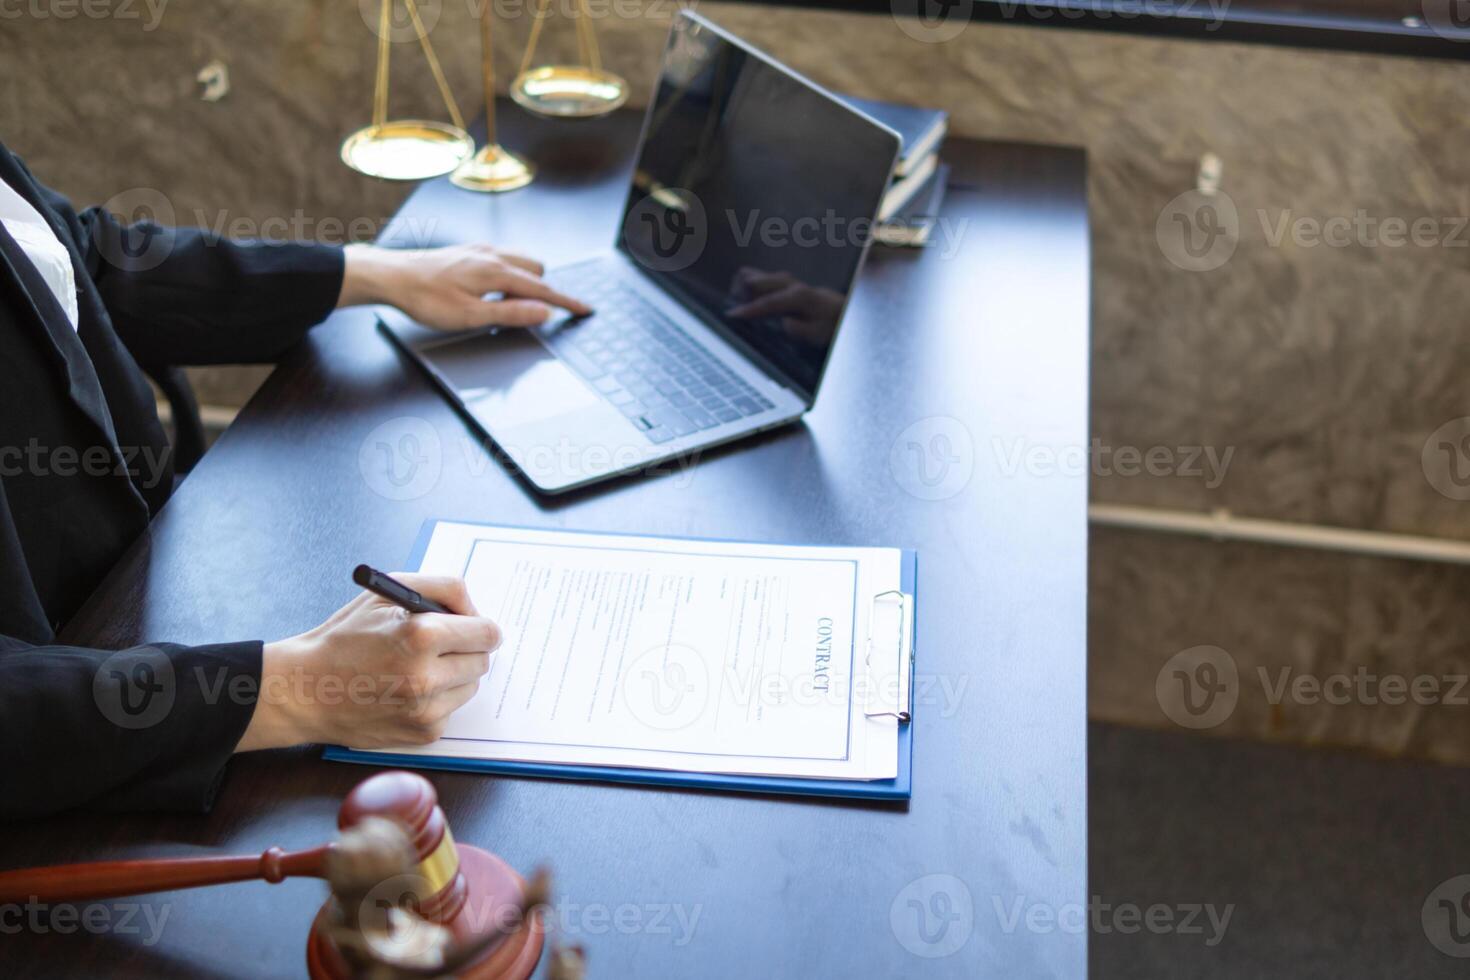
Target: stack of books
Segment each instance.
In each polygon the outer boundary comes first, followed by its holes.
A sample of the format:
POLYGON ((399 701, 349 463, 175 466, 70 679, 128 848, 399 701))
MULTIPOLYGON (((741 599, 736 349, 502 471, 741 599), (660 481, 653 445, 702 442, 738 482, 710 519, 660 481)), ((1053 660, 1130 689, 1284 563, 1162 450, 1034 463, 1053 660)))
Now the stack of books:
POLYGON ((928 244, 937 223, 950 168, 938 159, 938 150, 947 131, 948 117, 945 111, 846 96, 841 96, 849 105, 897 132, 903 140, 892 183, 881 204, 873 239, 879 244, 904 247, 920 247, 928 244))

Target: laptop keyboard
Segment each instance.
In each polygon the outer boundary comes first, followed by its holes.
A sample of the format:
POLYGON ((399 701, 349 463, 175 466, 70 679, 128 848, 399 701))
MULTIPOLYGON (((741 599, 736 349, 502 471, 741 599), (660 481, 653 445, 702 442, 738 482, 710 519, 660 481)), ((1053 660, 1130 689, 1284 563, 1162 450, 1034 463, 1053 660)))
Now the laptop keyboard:
POLYGON ((591 318, 567 324, 544 338, 551 349, 607 399, 651 442, 660 444, 761 413, 775 407, 653 306, 616 279, 586 277, 567 287, 597 311, 591 318))

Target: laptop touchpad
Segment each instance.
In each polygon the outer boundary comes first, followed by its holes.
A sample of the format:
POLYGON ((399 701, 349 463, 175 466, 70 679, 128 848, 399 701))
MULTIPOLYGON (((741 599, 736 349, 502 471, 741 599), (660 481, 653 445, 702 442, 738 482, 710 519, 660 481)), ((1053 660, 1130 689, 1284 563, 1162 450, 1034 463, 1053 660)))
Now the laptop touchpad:
POLYGON ((605 404, 569 369, 524 329, 506 329, 494 334, 482 334, 441 343, 420 351, 422 357, 451 385, 468 409, 486 424, 509 427, 530 424, 587 407, 605 404))

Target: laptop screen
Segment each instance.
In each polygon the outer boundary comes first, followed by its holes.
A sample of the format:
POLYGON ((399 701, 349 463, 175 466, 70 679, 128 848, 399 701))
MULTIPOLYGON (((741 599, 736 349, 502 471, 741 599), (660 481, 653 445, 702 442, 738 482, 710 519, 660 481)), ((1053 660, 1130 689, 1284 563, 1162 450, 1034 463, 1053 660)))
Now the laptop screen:
POLYGON ((701 19, 685 14, 675 20, 647 120, 617 245, 647 272, 809 400, 813 399, 865 250, 898 148, 898 137, 761 55, 726 38, 701 19))

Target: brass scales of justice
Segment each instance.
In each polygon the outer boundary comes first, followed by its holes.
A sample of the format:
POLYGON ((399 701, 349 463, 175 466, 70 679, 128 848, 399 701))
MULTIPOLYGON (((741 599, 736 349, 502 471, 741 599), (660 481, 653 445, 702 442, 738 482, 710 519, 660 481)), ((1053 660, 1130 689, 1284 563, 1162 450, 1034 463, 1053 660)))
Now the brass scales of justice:
MULTIPOLYGON (((342 144, 341 157, 346 166, 366 175, 387 180, 423 180, 449 173, 452 183, 466 190, 495 193, 524 187, 534 179, 534 168, 528 161, 504 148, 497 139, 491 1, 479 0, 478 16, 481 47, 481 71, 487 130, 486 143, 477 152, 428 35, 416 0, 402 0, 450 119, 449 123, 418 119, 388 119, 389 69, 394 0, 380 0, 372 123, 351 134, 342 144)), ((588 0, 578 0, 575 16, 580 63, 531 66, 552 1, 538 0, 528 44, 510 94, 517 104, 539 116, 562 119, 588 118, 608 114, 627 100, 627 81, 602 67, 588 0)))

